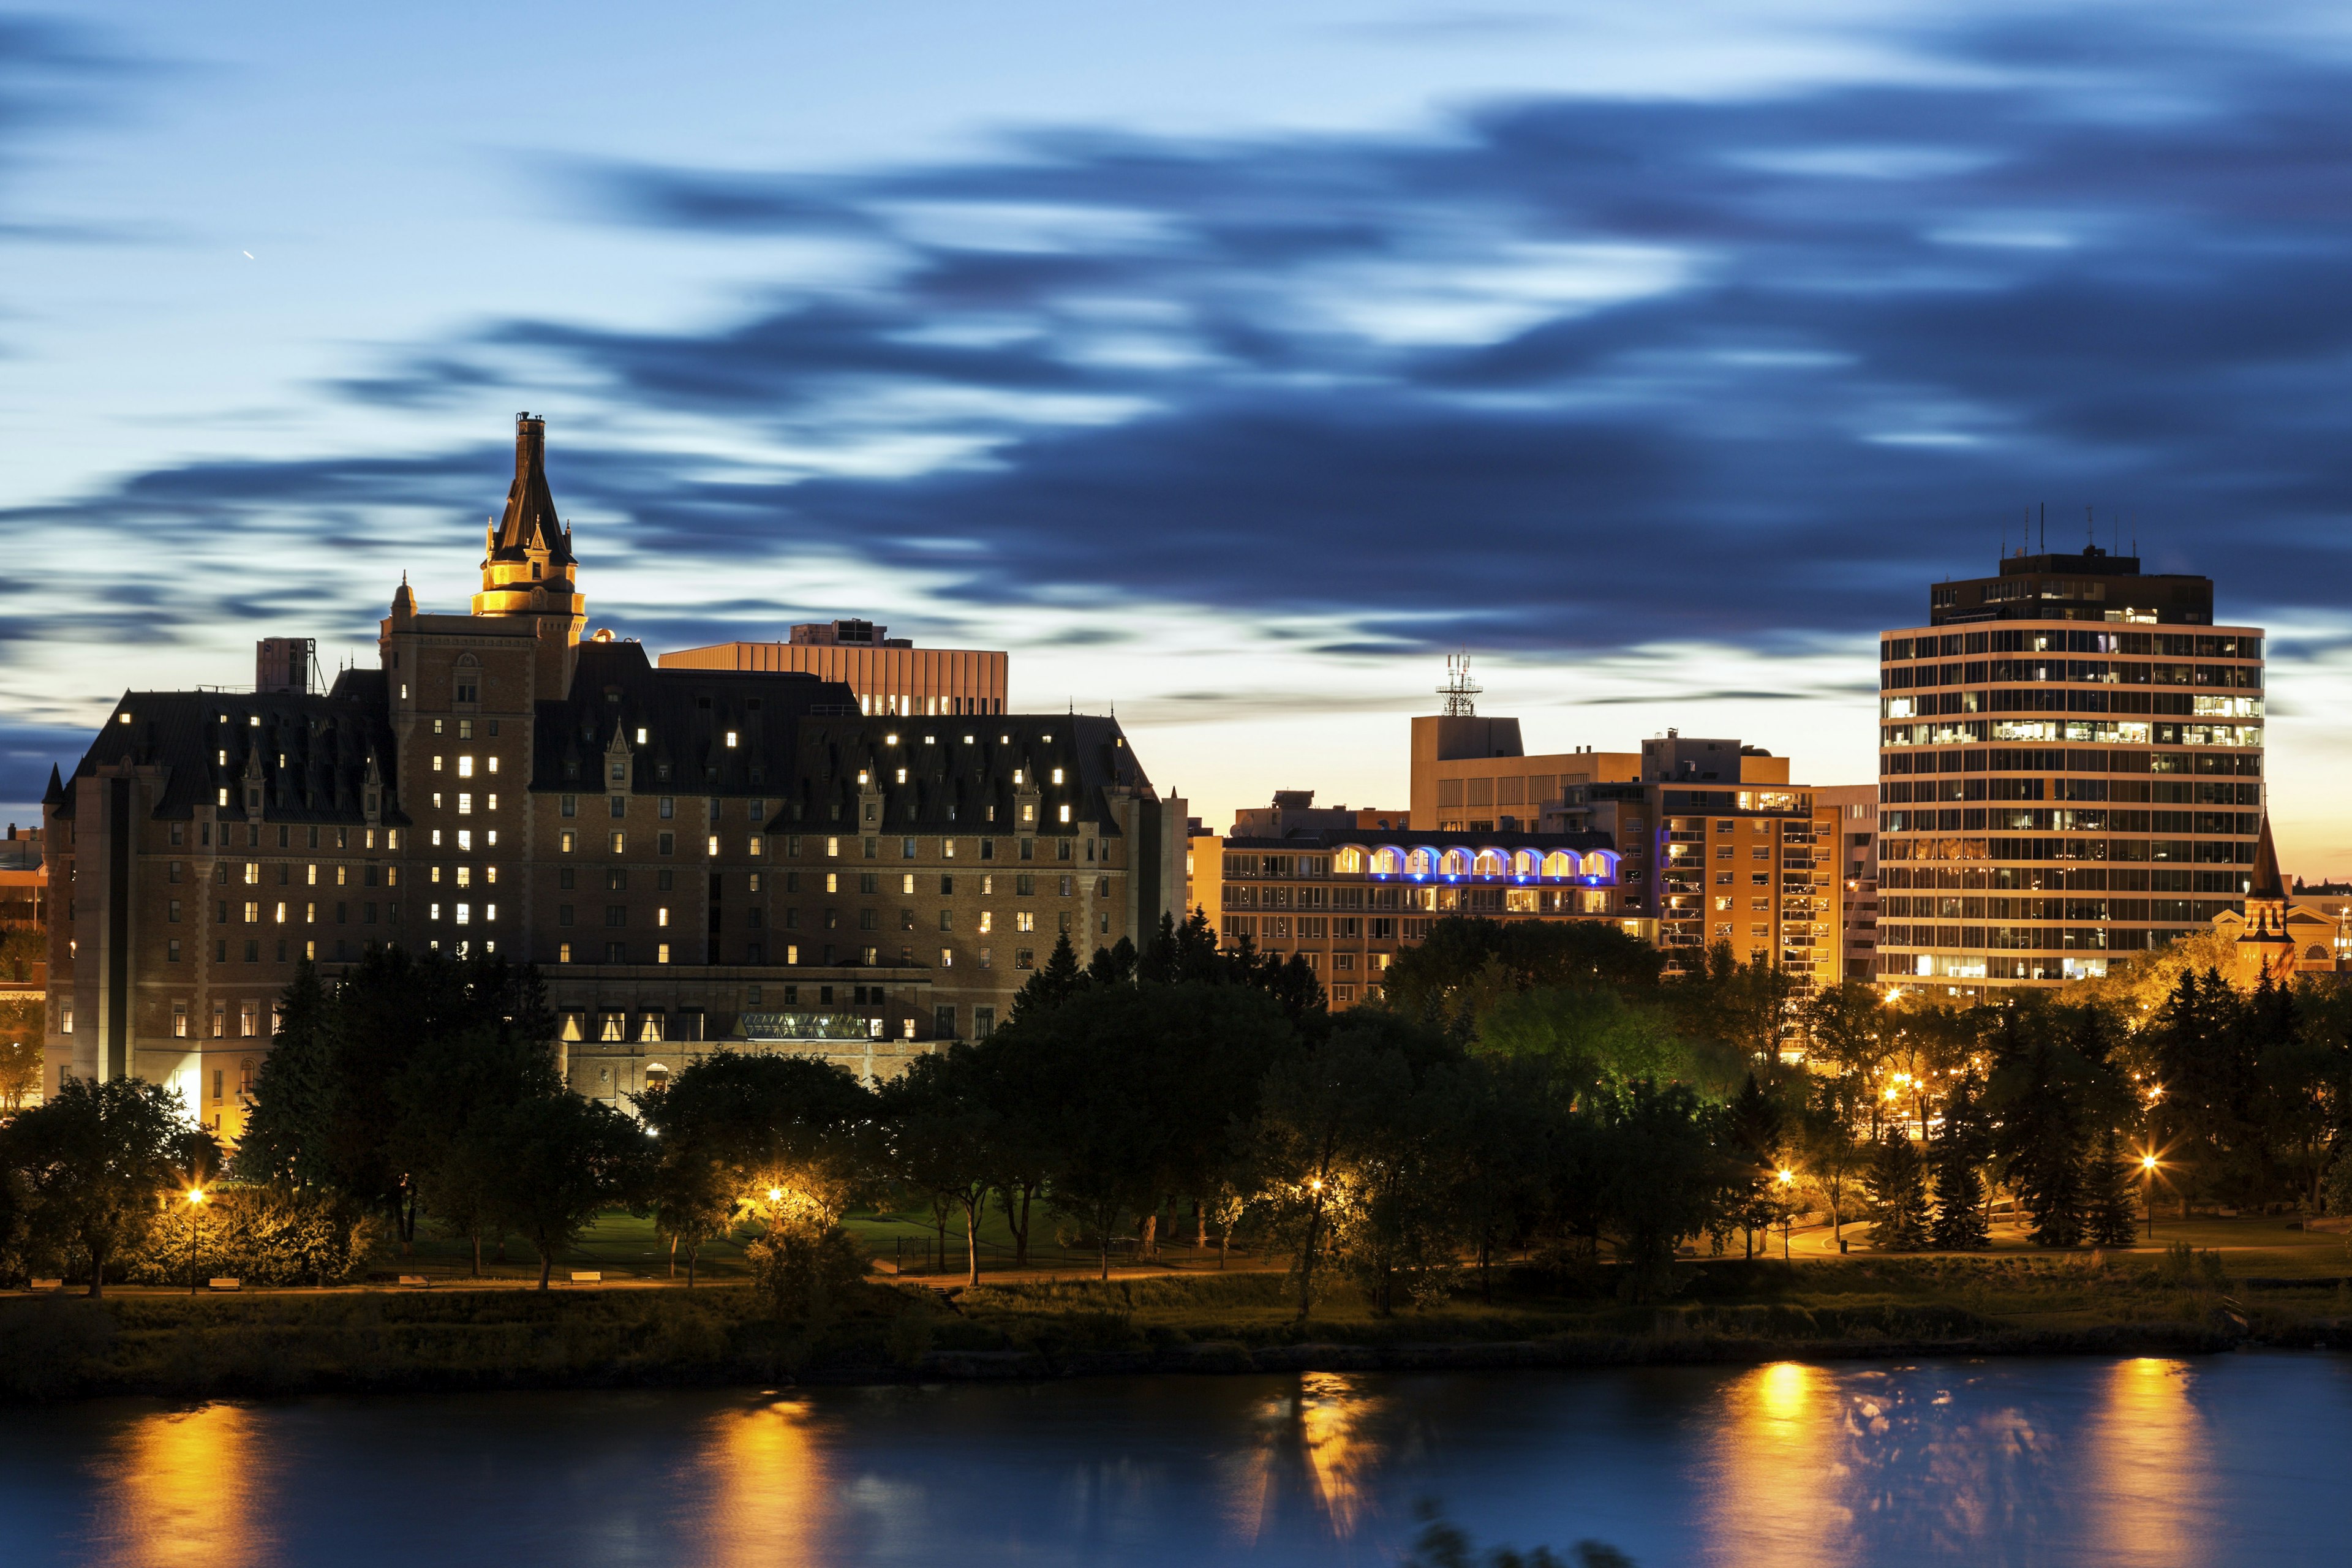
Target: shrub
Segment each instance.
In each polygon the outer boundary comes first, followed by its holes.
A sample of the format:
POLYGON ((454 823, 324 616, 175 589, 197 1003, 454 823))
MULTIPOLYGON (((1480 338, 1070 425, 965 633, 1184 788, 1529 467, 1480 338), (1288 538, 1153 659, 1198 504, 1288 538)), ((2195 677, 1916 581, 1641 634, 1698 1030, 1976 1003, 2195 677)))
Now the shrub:
MULTIPOLYGON (((229 1275, 253 1285, 330 1285, 345 1283, 361 1274, 381 1224, 340 1199, 316 1191, 225 1184, 214 1187, 195 1226, 194 1269, 198 1279, 229 1275)), ((124 1258, 123 1276, 134 1283, 184 1285, 191 1278, 190 1228, 184 1205, 176 1205, 164 1223, 154 1226, 140 1246, 124 1258)))
POLYGON ((765 1311, 779 1321, 799 1326, 813 1338, 854 1305, 871 1263, 863 1247, 842 1228, 780 1226, 746 1247, 745 1256, 751 1268, 755 1294, 765 1311))

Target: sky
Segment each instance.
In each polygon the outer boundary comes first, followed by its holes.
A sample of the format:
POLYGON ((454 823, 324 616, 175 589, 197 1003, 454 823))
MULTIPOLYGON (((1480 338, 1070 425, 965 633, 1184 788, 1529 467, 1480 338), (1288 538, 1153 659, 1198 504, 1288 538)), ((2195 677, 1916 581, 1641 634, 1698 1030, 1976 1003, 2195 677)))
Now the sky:
POLYGON ((659 647, 784 634, 792 621, 862 615, 927 645, 1009 648, 1015 708, 1118 712, 1152 777, 1215 826, 1281 787, 1362 806, 1405 800, 1409 715, 1434 710, 1446 652, 1470 650, 1486 712, 1519 716, 1530 750, 1624 749, 1668 726, 1768 746, 1816 784, 1874 779, 1876 633, 1923 622, 1929 582, 1988 574, 2045 510, 2053 550, 2096 541, 2217 581, 2217 618, 2269 631, 2271 810, 2291 874, 2352 875, 2347 553, 2352 540, 2352 15, 2326 5, 1691 4, 1673 6, 839 3, 356 7, 88 1, 0 20, 0 817, 37 822, 39 790, 123 689, 249 684, 256 637, 315 636, 323 665, 373 662, 374 627, 404 571, 427 607, 462 607, 509 474, 512 415, 545 416, 552 489, 574 532, 593 624, 659 647))

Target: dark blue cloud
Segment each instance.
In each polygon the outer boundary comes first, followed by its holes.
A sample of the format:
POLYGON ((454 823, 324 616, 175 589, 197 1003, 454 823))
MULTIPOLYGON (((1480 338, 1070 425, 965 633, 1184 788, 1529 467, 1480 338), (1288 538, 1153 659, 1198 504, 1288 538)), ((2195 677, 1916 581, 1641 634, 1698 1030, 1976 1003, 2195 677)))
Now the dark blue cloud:
MULTIPOLYGON (((1335 656, 1457 645, 1567 651, 1697 638, 1769 647, 1917 618, 1927 579, 1981 572, 2039 502, 2074 541, 2085 504, 2158 561, 2216 574, 2231 616, 2333 609, 2347 566, 2352 389, 2352 68, 2326 56, 2188 35, 2116 13, 1908 39, 1950 68, 1931 86, 1867 86, 1671 102, 1549 99, 1486 105, 1434 136, 1340 135, 1191 142, 1066 132, 1013 139, 994 157, 828 176, 629 165, 573 168, 572 189, 597 222, 661 234, 843 242, 886 258, 855 287, 777 279, 764 300, 714 330, 655 331, 558 319, 505 321, 338 382, 352 400, 400 406, 477 404, 500 385, 537 407, 539 376, 578 390, 609 423, 646 411, 728 426, 740 450, 836 453, 879 442, 939 443, 953 460, 730 467, 699 454, 590 449, 551 431, 558 494, 572 514, 615 521, 582 538, 593 593, 599 552, 713 562, 824 550, 945 579, 948 601, 1178 601, 1267 624, 1311 616, 1335 656)), ((450 540, 466 537, 503 485, 502 454, 488 446, 415 459, 222 464, 155 472, 56 512, 195 530, 325 516, 355 535, 380 508, 448 509, 450 540)))

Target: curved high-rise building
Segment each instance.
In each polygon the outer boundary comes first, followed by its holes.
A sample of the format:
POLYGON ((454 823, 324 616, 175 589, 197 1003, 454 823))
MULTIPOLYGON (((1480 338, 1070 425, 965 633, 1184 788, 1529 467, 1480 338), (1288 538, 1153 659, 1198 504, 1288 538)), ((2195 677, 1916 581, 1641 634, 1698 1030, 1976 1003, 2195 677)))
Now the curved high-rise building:
POLYGON ((1979 996, 1992 987, 2055 984, 2105 973, 2114 957, 2147 950, 2243 907, 2263 828, 2263 671, 2262 629, 2213 624, 2213 583, 2205 576, 2143 574, 2139 560, 2089 547, 2079 554, 2017 554, 2002 560, 1997 575, 1933 584, 1926 624, 1885 632, 1881 638, 1878 980, 1890 985, 1979 996))

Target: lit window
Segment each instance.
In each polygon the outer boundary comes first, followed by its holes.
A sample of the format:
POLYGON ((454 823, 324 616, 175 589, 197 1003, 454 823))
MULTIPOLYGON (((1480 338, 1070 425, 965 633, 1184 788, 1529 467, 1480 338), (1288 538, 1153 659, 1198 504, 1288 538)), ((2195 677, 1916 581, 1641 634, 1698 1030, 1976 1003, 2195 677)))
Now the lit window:
POLYGON ((670 954, 671 951, 668 943, 659 943, 656 948, 656 963, 662 964, 668 964, 671 961, 670 954))
POLYGON ((709 857, 716 858, 719 852, 719 840, 717 835, 708 836, 707 844, 707 852, 709 857))
POLYGON ((470 923, 470 904, 464 902, 459 902, 455 905, 455 923, 462 925, 470 923))
POLYGON ((458 756, 457 773, 460 777, 472 777, 474 770, 474 758, 469 754, 458 756))
POLYGON ((459 815, 472 815, 472 795, 468 793, 460 793, 457 796, 457 811, 459 815))
POLYGON ((1060 785, 1064 781, 1064 771, 1060 768, 1052 769, 1051 781, 1054 784, 1060 785))
POLYGON ((616 830, 611 834, 611 852, 616 854, 624 853, 625 847, 625 832, 616 830))
POLYGON ((729 748, 735 748, 738 744, 738 732, 730 730, 725 732, 725 745, 729 748))
POLYGON ((656 909, 656 925, 660 927, 667 927, 670 922, 670 909, 666 906, 656 909))

